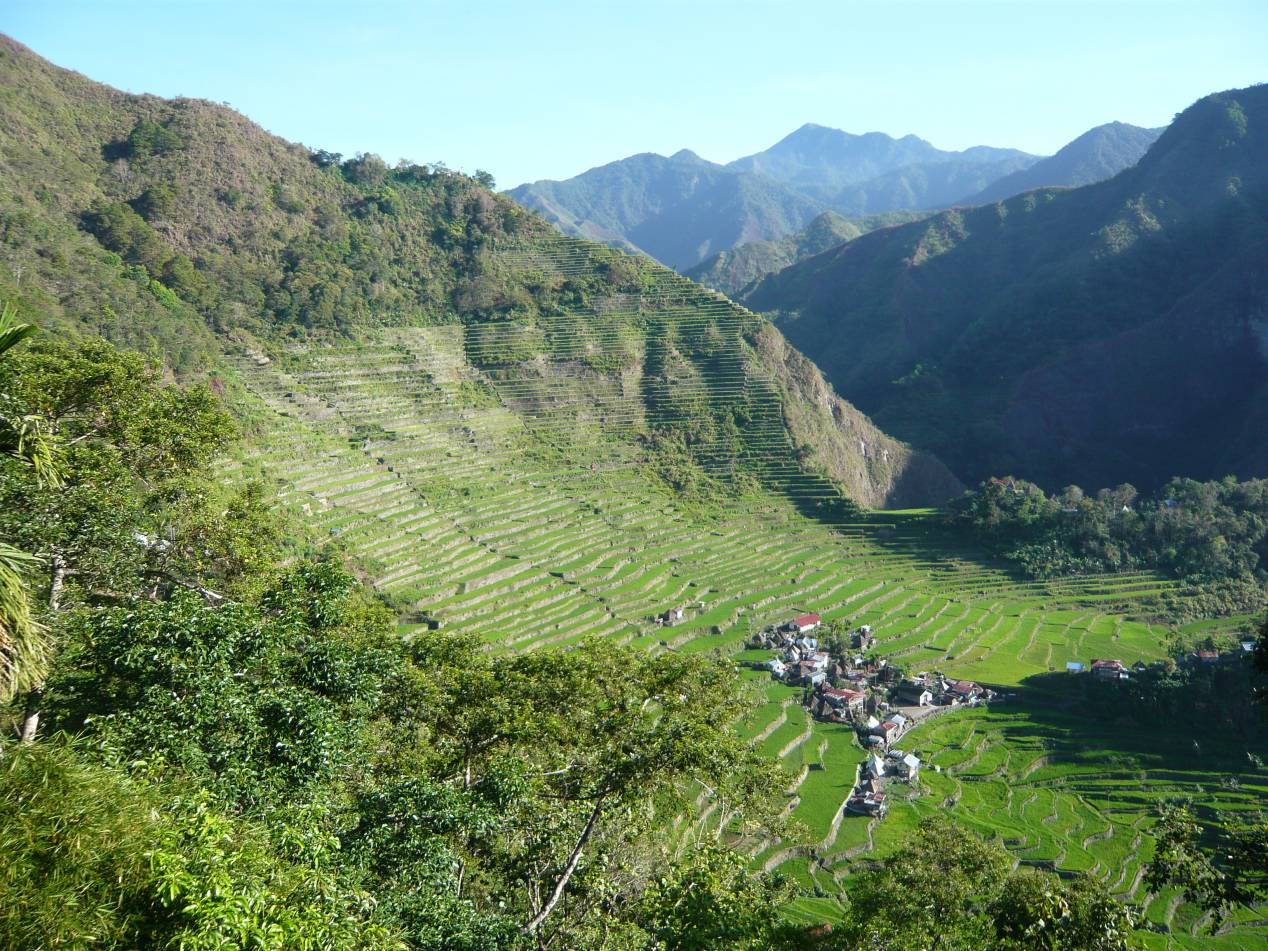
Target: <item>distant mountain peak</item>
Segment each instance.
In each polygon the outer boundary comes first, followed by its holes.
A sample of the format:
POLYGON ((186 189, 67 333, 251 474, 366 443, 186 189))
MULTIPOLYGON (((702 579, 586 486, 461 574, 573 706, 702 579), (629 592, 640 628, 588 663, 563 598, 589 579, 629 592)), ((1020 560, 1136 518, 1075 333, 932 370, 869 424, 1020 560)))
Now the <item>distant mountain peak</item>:
POLYGON ((689 148, 683 148, 669 156, 672 161, 700 163, 707 161, 689 148))

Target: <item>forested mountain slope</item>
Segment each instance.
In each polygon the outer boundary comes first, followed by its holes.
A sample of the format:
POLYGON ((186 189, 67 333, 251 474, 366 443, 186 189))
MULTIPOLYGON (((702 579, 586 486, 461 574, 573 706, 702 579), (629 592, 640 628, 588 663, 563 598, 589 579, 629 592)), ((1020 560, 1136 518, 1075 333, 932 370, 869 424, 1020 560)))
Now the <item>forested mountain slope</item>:
POLYGON ((1265 256, 1268 245, 1268 86, 1207 96, 1180 115, 1136 166, 1107 181, 1072 190, 1037 190, 993 205, 945 212, 927 220, 864 236, 765 279, 745 298, 749 306, 773 314, 793 342, 814 357, 833 383, 889 430, 941 455, 964 479, 1015 471, 1051 487, 1073 482, 1107 485, 1126 480, 1148 487, 1176 474, 1204 477, 1268 473, 1268 337, 1265 256))
MULTIPOLYGON (((389 168, 373 155, 346 160, 279 140, 227 108, 200 101, 125 95, 49 64, 8 39, 0 47, 0 119, 13 133, 0 144, 0 295, 60 328, 98 332, 132 347, 157 347, 179 371, 215 365, 223 348, 263 352, 289 338, 350 342, 385 327, 496 322, 528 331, 549 319, 600 320, 599 312, 630 313, 621 331, 622 357, 574 361, 569 384, 584 394, 594 373, 630 386, 643 423, 627 438, 643 442, 646 459, 716 457, 733 415, 752 394, 703 388, 671 418, 652 411, 652 374, 677 372, 676 364, 655 371, 642 356, 653 328, 636 304, 640 293, 671 297, 685 329, 676 332, 674 355, 705 349, 709 322, 694 316, 721 313, 733 331, 726 346, 739 381, 761 377, 794 467, 813 467, 864 503, 939 501, 958 487, 946 471, 883 436, 858 413, 832 396, 810 365, 794 361, 773 327, 656 265, 595 246, 578 245, 566 269, 504 268, 501 248, 553 247, 558 234, 536 216, 463 176, 420 166, 389 168)), ((744 455, 742 432, 733 451, 744 455)))
POLYGON ((1104 180, 1135 164, 1162 133, 1163 129, 1147 129, 1120 122, 1112 122, 1089 130, 1070 142, 1053 155, 993 182, 983 190, 957 202, 968 206, 1003 200, 1026 191, 1045 186, 1081 186, 1104 180))
POLYGON ((821 203, 761 175, 740 173, 703 159, 686 149, 668 158, 650 153, 637 155, 590 170, 565 181, 541 181, 516 187, 507 193, 518 202, 541 213, 567 233, 641 251, 670 266, 683 269, 720 250, 750 241, 781 236, 800 229, 827 207, 821 203))
POLYGON ((506 193, 518 202, 540 212, 567 233, 643 252, 681 272, 740 244, 781 238, 795 233, 829 209, 856 216, 944 206, 1038 160, 1017 150, 976 147, 960 152, 943 151, 912 135, 896 140, 882 133, 856 135, 808 123, 767 150, 720 166, 685 149, 669 157, 646 153, 616 161, 563 181, 546 180, 523 184, 506 193))
POLYGON ((917 219, 920 214, 899 212, 850 220, 834 212, 825 212, 800 231, 782 238, 745 243, 711 257, 684 272, 685 276, 734 297, 738 295, 751 283, 792 264, 828 250, 869 231, 917 219))

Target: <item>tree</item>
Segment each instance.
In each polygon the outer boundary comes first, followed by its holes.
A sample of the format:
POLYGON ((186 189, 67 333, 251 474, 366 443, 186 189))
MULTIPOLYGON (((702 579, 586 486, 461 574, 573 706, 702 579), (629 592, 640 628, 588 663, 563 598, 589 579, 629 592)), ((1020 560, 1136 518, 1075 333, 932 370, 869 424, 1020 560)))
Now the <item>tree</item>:
POLYGON ((737 824, 775 821, 783 779, 778 768, 741 742, 728 727, 737 709, 718 700, 735 696, 736 670, 692 655, 654 655, 596 640, 564 653, 542 652, 495 660, 473 657, 446 635, 432 635, 414 644, 414 663, 431 671, 442 693, 433 736, 432 775, 472 789, 515 762, 524 793, 506 804, 504 833, 497 841, 477 844, 476 849, 511 889, 502 899, 522 910, 521 929, 541 941, 564 896, 570 895, 568 928, 604 904, 607 876, 621 868, 623 844, 648 836, 660 823, 690 806, 689 788, 703 788, 737 824), (461 666, 445 660, 461 655, 461 666))
POLYGON ((1010 876, 1000 894, 988 909, 996 935, 996 948, 1020 951, 1063 951, 1119 951, 1132 946, 1135 917, 1131 909, 1115 900, 1103 887, 1088 877, 1079 877, 1067 883, 1050 875, 1033 871, 1023 871, 1010 876))
MULTIPOLYGON (((48 645, 44 630, 34 617, 27 588, 27 579, 37 565, 37 560, 29 554, 0 540, 0 703, 8 702, 14 696, 35 686, 46 673, 48 645)), ((37 481, 52 486, 58 483, 54 446, 35 417, 15 411, 5 393, 0 394, 0 452, 31 470, 37 481)), ((35 325, 17 323, 15 308, 8 302, 0 310, 0 357, 36 332, 35 325)))
POLYGON ((1099 883, 1085 877, 1066 883, 1054 876, 1028 870, 1012 871, 1012 859, 1002 848, 939 816, 922 821, 916 837, 877 871, 862 875, 844 924, 831 936, 831 947, 902 951, 993 948, 1002 951, 1123 951, 1132 946, 1133 912, 1110 897, 1099 883))
POLYGON ((804 947, 804 931, 783 921, 779 910, 794 897, 794 889, 784 881, 749 872, 743 857, 734 851, 711 845, 693 850, 651 882, 640 899, 636 919, 655 942, 655 947, 667 951, 711 951, 715 949, 755 950, 804 947))
POLYGON ((184 791, 150 777, 86 762, 84 746, 53 741, 20 748, 0 763, 0 852, 0 934, 5 948, 90 947, 181 949, 252 949, 278 951, 297 949, 400 949, 400 942, 378 920, 371 897, 340 881, 319 847, 288 857, 270 844, 270 838, 285 840, 292 831, 279 827, 271 838, 258 825, 221 810, 205 793, 184 791))
MULTIPOLYGON (((226 443, 233 430, 229 418, 209 389, 166 386, 159 367, 137 354, 122 353, 102 340, 39 340, 0 364, 0 390, 7 419, 19 419, 56 452, 57 482, 47 478, 48 466, 31 465, 25 458, 0 461, 0 534, 40 559, 42 577, 36 584, 50 619, 73 604, 129 597, 147 587, 152 596, 167 586, 183 586, 213 594, 190 577, 197 565, 187 565, 183 557, 191 550, 178 539, 176 529, 189 523, 195 500, 202 498, 204 515, 223 490, 212 485, 205 465, 226 443), (182 509, 183 519, 171 518, 175 508, 182 509)), ((30 677, 26 686, 28 702, 21 735, 29 740, 39 727, 38 678, 30 677)))
POLYGON ((1213 828, 1217 843, 1208 851, 1201 843, 1207 832, 1187 804, 1169 804, 1160 810, 1160 819, 1153 831, 1157 842, 1153 861, 1149 864, 1145 881, 1150 890, 1155 892, 1171 886, 1182 889, 1185 897, 1212 913, 1211 928, 1216 929, 1228 913, 1237 906, 1253 907, 1268 898, 1268 818, 1261 812, 1243 816, 1221 816, 1213 828))

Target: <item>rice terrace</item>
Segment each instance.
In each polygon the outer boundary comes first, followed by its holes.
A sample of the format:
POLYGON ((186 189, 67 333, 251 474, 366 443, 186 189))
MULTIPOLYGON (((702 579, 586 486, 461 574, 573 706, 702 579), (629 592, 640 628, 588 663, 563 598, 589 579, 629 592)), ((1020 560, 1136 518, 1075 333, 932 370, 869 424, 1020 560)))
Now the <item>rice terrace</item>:
MULTIPOLYGON (((281 497, 319 541, 347 550, 402 610, 401 631, 448 625, 500 651, 560 647, 596 635, 657 650, 709 651, 758 668, 745 675, 766 701, 735 728, 783 764, 789 774, 788 810, 808 831, 807 843, 743 842, 755 866, 792 875, 805 891, 788 913, 808 923, 832 919, 850 870, 899 849, 920 817, 945 811, 1007 846, 1021 863, 1097 876, 1117 897, 1144 903, 1147 922, 1161 927, 1159 946, 1244 946, 1268 928, 1247 913, 1215 939, 1201 933, 1209 918, 1170 891, 1148 896, 1141 886, 1156 801, 1191 796, 1210 811, 1254 809, 1268 792, 1268 773, 1248 758, 1246 742, 1181 723, 1162 737, 1149 723, 1081 711, 1076 683, 1098 657, 1148 665, 1166 658, 1168 638, 1239 630, 1248 616, 1172 627, 1156 617, 1160 596, 1185 597, 1177 582, 1148 572, 1025 581, 948 534, 935 510, 874 511, 836 517, 815 513, 840 494, 793 462, 779 393, 747 351, 741 333, 753 316, 654 268, 646 290, 534 325, 489 324, 386 331, 364 344, 237 354, 227 378, 257 432, 237 466, 279 483, 281 497), (800 687, 773 680, 763 666, 777 652, 747 647, 755 633, 804 611, 875 631, 874 654, 911 672, 931 670, 991 686, 997 700, 918 724, 893 745, 916 752, 925 765, 914 783, 889 783, 891 807, 884 819, 849 814, 846 807, 866 752, 852 725, 812 718, 800 687), (703 400, 714 414, 741 403, 751 421, 735 445, 694 462, 706 475, 742 488, 725 506, 683 505, 662 481, 647 476, 647 455, 633 437, 651 410, 673 421, 674 406, 703 400), (668 355, 684 360, 676 375, 657 381, 652 405, 622 377, 668 355), (645 345, 630 326, 655 328, 645 345)), ((509 266, 576 275, 613 253, 557 239, 502 253, 509 266)), ((680 837, 727 836, 726 822, 707 811, 680 824, 680 837)))

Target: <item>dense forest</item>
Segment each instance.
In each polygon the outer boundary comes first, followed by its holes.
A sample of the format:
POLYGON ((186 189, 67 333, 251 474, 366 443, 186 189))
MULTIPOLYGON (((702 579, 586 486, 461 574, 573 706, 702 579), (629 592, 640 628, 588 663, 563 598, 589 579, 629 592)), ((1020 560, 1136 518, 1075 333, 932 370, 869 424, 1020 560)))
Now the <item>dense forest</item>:
POLYGON ((989 479, 950 505, 950 521, 957 530, 989 546, 996 555, 1009 559, 1031 577, 1050 578, 1064 575, 1153 569, 1224 594, 1244 606, 1257 607, 1263 602, 1268 581, 1268 480, 1198 482, 1179 478, 1144 496, 1128 484, 1090 494, 1074 485, 1051 497, 1033 483, 1009 477, 989 479))

